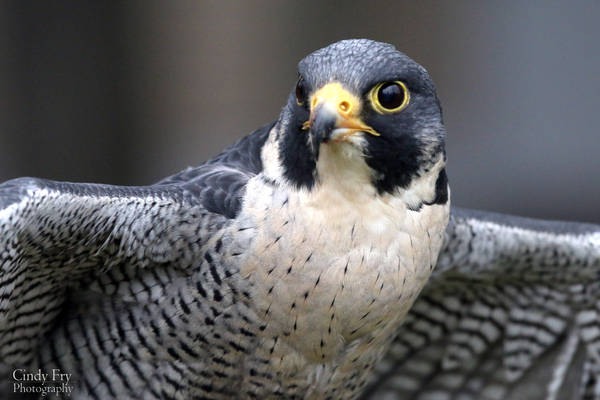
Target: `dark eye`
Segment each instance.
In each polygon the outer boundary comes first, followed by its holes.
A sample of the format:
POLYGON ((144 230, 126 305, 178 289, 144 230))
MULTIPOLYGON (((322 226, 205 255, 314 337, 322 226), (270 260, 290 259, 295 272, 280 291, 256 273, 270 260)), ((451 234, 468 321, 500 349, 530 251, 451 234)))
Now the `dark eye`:
POLYGON ((380 113, 391 113, 400 111, 408 105, 410 97, 409 92, 405 84, 399 81, 394 81, 390 82, 381 82, 374 87, 369 94, 370 99, 374 109, 380 113))
POLYGON ((306 98, 306 85, 303 77, 301 76, 300 76, 297 82, 295 91, 297 104, 301 106, 303 106, 305 102, 306 98))

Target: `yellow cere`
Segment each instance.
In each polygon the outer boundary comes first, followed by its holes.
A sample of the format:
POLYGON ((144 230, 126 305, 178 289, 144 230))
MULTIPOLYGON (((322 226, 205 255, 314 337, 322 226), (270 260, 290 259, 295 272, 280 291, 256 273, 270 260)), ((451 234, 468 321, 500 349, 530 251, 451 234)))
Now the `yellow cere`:
POLYGON ((335 107, 335 108, 342 117, 356 116, 360 112, 361 106, 361 102, 359 98, 348 91, 339 82, 334 82, 327 84, 317 91, 311 96, 311 110, 314 110, 317 104, 328 103, 335 107))
POLYGON ((310 99, 311 119, 303 123, 302 130, 310 129, 315 110, 318 106, 324 104, 329 104, 332 108, 336 110, 340 117, 337 123, 337 127, 348 129, 346 135, 358 132, 364 132, 376 136, 381 135, 363 122, 360 118, 360 113, 362 106, 361 99, 347 90, 338 82, 333 82, 327 84, 313 94, 310 99))

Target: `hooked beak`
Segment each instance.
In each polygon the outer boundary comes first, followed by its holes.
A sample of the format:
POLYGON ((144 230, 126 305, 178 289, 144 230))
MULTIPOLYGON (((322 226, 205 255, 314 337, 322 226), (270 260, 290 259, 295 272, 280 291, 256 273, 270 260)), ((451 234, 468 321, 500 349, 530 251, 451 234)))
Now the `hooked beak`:
POLYGON ((361 103, 360 99, 345 89, 341 84, 334 82, 326 85, 313 94, 310 100, 310 119, 301 126, 303 130, 310 129, 312 134, 311 143, 315 155, 318 159, 319 148, 321 143, 327 143, 331 140, 336 141, 347 141, 350 136, 359 132, 363 132, 377 136, 381 136, 376 131, 367 125, 361 120, 359 115, 361 107, 361 103))

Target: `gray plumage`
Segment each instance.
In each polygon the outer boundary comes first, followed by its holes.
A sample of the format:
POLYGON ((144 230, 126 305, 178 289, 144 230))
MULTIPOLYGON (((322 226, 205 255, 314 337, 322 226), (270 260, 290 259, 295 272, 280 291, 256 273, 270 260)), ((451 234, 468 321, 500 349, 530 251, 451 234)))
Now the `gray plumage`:
POLYGON ((258 130, 199 167, 189 169, 146 188, 54 182, 25 177, 0 184, 0 395, 15 396, 12 377, 14 369, 72 372, 73 398, 189 399, 269 398, 390 399, 535 399, 600 398, 600 321, 599 314, 600 228, 593 225, 538 221, 454 208, 444 233, 449 203, 444 169, 443 130, 435 89, 425 70, 391 46, 364 40, 341 42, 314 53, 300 64, 300 70, 313 91, 335 80, 356 95, 381 81, 401 79, 410 85, 412 102, 401 116, 363 115, 383 138, 356 135, 351 143, 324 135, 318 154, 309 146, 317 132, 301 132, 301 125, 315 110, 303 110, 292 95, 279 120, 258 130), (401 142, 412 154, 398 156, 406 167, 401 177, 389 177, 389 164, 375 162, 397 153, 401 142), (442 238, 444 243, 431 279, 406 316, 437 260, 442 238))
POLYGON ((600 345, 598 274, 600 270, 600 227, 594 225, 545 221, 454 208, 440 259, 432 278, 411 311, 385 359, 380 365, 364 399, 434 399, 439 400, 462 399, 600 399, 598 360, 600 345))

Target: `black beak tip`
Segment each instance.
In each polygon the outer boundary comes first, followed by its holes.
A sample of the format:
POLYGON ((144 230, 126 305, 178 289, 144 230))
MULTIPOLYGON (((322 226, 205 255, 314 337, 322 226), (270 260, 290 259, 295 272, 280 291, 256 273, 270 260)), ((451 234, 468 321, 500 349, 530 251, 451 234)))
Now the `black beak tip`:
POLYGON ((315 112, 315 116, 312 123, 311 128, 313 146, 319 145, 321 143, 327 143, 331 138, 332 131, 334 130, 337 122, 337 118, 335 114, 326 109, 320 106, 315 112))

